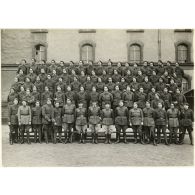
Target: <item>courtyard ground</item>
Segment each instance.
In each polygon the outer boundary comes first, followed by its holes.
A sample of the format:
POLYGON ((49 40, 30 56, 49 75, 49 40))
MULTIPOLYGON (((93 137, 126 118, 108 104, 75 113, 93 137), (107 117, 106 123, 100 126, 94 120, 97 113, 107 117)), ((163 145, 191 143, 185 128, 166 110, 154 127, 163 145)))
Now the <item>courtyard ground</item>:
POLYGON ((89 143, 83 144, 74 143, 72 144, 44 144, 46 143, 38 144, 18 144, 10 145, 8 139, 8 126, 2 125, 2 158, 3 166, 8 167, 53 167, 60 166, 58 167, 69 166, 129 166, 193 166, 194 152, 194 148, 189 143, 189 138, 186 136, 184 145, 176 145, 166 146, 162 144, 155 147, 152 145, 147 145, 135 144, 131 143, 127 144, 122 143, 118 144, 113 144, 109 145, 101 143, 97 145, 89 143))

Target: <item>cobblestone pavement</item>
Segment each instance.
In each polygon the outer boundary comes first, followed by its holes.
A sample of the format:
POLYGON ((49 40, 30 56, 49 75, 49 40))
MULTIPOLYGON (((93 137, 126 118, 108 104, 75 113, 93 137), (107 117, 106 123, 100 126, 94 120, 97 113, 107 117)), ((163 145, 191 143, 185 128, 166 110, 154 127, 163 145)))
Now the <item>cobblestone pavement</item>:
POLYGON ((25 144, 19 144, 9 145, 8 138, 8 126, 2 126, 2 150, 3 166, 10 167, 33 167, 31 166, 40 167, 44 166, 49 167, 49 166, 53 167, 60 166, 60 167, 67 166, 193 166, 193 156, 194 152, 193 148, 189 143, 189 139, 190 138, 186 137, 184 145, 176 145, 166 146, 162 144, 155 147, 152 145, 147 145, 135 144, 131 143, 127 144, 119 143, 121 144, 113 144, 109 145, 101 143, 96 145, 90 143, 82 144, 75 143, 71 144, 47 144, 43 143, 41 144, 37 143, 37 144, 32 143, 31 145, 25 144))

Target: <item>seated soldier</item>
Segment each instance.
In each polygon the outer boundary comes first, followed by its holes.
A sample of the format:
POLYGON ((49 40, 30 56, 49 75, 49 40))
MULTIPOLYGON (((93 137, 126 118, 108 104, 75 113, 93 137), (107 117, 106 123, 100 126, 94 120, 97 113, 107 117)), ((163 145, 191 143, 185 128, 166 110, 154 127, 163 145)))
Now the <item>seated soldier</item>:
POLYGON ((151 106, 153 109, 157 109, 158 107, 158 103, 161 103, 164 108, 164 102, 161 98, 160 100, 160 96, 157 92, 155 95, 155 99, 153 101, 152 99, 151 106))
POLYGON ((131 90, 130 86, 127 86, 126 91, 125 90, 122 94, 122 100, 124 101, 124 105, 129 109, 131 109, 133 107, 133 103, 135 99, 134 94, 131 90))
POLYGON ((98 93, 102 93, 104 89, 105 83, 103 83, 101 77, 98 77, 98 82, 96 84, 96 88, 98 93))
POLYGON ((41 95, 41 104, 42 106, 46 104, 48 99, 49 97, 51 102, 53 99, 53 93, 48 90, 50 89, 46 86, 45 85, 45 90, 41 95))
POLYGON ((121 75, 119 74, 118 73, 116 69, 114 69, 114 74, 112 75, 112 79, 114 83, 119 83, 121 80, 121 75))
POLYGON ((108 79, 108 83, 106 85, 108 88, 109 92, 112 92, 113 91, 115 87, 115 83, 112 82, 112 78, 110 76, 108 79))
POLYGON ((40 94, 43 93, 44 89, 44 84, 45 83, 41 82, 39 75, 38 77, 37 75, 36 80, 34 84, 35 87, 36 85, 37 90, 40 94))
POLYGON ((105 106, 105 104, 109 104, 112 105, 113 99, 113 95, 108 91, 108 87, 106 85, 104 88, 104 92, 102 92, 99 96, 99 101, 101 108, 104 108, 105 106))
POLYGON ((119 104, 119 102, 122 98, 122 91, 120 90, 118 84, 117 86, 116 84, 115 89, 112 93, 113 99, 113 108, 115 111, 116 106, 117 108, 119 104))
POLYGON ((81 86, 80 89, 81 90, 77 93, 76 94, 77 105, 79 105, 79 103, 82 103, 82 106, 85 108, 87 108, 88 99, 88 95, 83 86, 81 86))
POLYGON ((27 76, 30 80, 33 84, 36 80, 36 76, 37 77, 32 68, 29 69, 29 74, 27 76))
POLYGON ((92 102, 96 102, 97 105, 99 105, 99 94, 96 90, 96 87, 94 86, 93 85, 92 90, 88 95, 89 101, 89 106, 93 105, 92 104, 92 102))
POLYGON ((128 84, 125 79, 125 78, 122 77, 120 83, 119 82, 119 87, 122 92, 125 91, 128 84))

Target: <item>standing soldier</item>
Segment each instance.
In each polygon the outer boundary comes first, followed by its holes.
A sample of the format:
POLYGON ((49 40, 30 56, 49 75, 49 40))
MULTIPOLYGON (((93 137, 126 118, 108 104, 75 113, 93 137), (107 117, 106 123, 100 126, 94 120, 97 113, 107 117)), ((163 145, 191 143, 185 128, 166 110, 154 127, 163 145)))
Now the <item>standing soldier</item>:
POLYGON ((92 104, 89 108, 88 114, 89 128, 91 129, 92 135, 92 143, 93 143, 97 144, 98 142, 98 131, 100 128, 100 119, 101 121, 100 114, 100 108, 101 107, 97 106, 97 102, 92 102, 92 104))
POLYGON ((44 106, 43 104, 42 111, 42 117, 43 131, 46 144, 48 144, 49 140, 48 142, 48 134, 50 134, 52 142, 53 142, 53 135, 52 122, 54 113, 54 109, 51 103, 51 99, 49 98, 47 98, 47 102, 44 106))
POLYGON ((75 93, 76 92, 72 91, 71 86, 67 86, 67 91, 65 93, 64 99, 65 97, 64 103, 66 103, 68 98, 69 99, 70 99, 73 105, 74 103, 75 105, 75 98, 76 100, 75 93))
POLYGON ((87 108, 88 95, 84 89, 83 85, 82 87, 81 85, 80 90, 77 94, 76 98, 77 100, 77 104, 81 103, 82 102, 83 107, 86 108, 87 108))
POLYGON ((38 76, 37 75, 36 80, 34 84, 36 86, 37 90, 40 94, 41 96, 41 92, 42 94, 44 90, 44 86, 43 81, 42 83, 39 76, 38 76))
POLYGON ((84 82, 84 87, 87 93, 91 92, 93 85, 94 85, 91 81, 91 77, 89 76, 87 76, 87 79, 85 83, 84 82))
POLYGON ((86 82, 87 76, 86 76, 84 71, 81 71, 81 73, 79 77, 79 81, 82 85, 86 82))
POLYGON ((96 75, 95 71, 93 69, 91 73, 92 74, 91 77, 91 82, 95 85, 97 83, 97 79, 98 77, 96 75))
POLYGON ((141 145, 142 144, 144 144, 142 136, 142 132, 143 118, 143 113, 141 109, 137 107, 139 106, 138 105, 137 102, 134 102, 133 107, 129 112, 129 117, 130 127, 131 125, 134 133, 134 139, 135 139, 134 143, 137 144, 137 132, 139 135, 141 145))
POLYGON ((155 109, 155 123, 157 130, 157 144, 161 143, 161 129, 162 131, 162 132, 164 136, 165 145, 169 145, 167 139, 166 131, 167 123, 167 114, 165 110, 163 109, 162 104, 161 102, 158 103, 158 107, 159 108, 155 109))
POLYGON ((73 104, 71 99, 69 98, 67 98, 66 103, 63 107, 62 114, 63 115, 62 118, 62 127, 64 131, 65 137, 65 143, 64 141, 65 145, 68 141, 71 143, 72 143, 72 130, 74 126, 75 118, 75 105, 73 104))
POLYGON ((112 109, 110 108, 110 104, 108 103, 106 103, 105 106, 104 110, 103 108, 101 112, 102 128, 104 129, 105 133, 105 144, 109 143, 110 145, 111 143, 111 136, 113 128, 114 122, 114 113, 112 109))
POLYGON ((148 101, 150 101, 150 104, 155 98, 156 91, 155 87, 152 87, 151 90, 152 91, 148 93, 148 101))
POLYGON ((16 142, 17 144, 18 138, 18 114, 17 116, 18 110, 18 100, 16 97, 13 101, 13 105, 9 106, 8 109, 8 123, 10 130, 9 137, 10 143, 12 146, 13 142, 16 142))
POLYGON ((58 102, 61 109, 63 107, 64 101, 64 93, 62 91, 60 86, 57 86, 57 90, 55 94, 54 95, 54 100, 58 102))
POLYGON ((20 106, 22 103, 23 98, 24 99, 26 95, 26 90, 25 92, 24 86, 21 86, 20 88, 20 92, 18 94, 19 102, 20 106))
POLYGON ((24 99, 21 106, 19 106, 18 111, 18 118, 20 131, 21 139, 21 144, 25 143, 24 142, 24 132, 28 133, 27 134, 27 142, 28 144, 32 143, 30 141, 30 132, 29 132, 31 125, 31 110, 29 106, 27 106, 27 103, 24 99))
POLYGON ((31 109, 35 103, 34 95, 33 97, 31 93, 30 94, 30 89, 27 88, 26 91, 26 96, 25 94, 24 98, 26 101, 28 106, 29 105, 31 109))
POLYGON ((54 89, 54 81, 52 79, 50 74, 47 75, 47 80, 45 82, 45 87, 46 85, 49 89, 49 91, 53 93, 54 89))
POLYGON ((108 83, 105 85, 107 86, 109 91, 112 92, 113 91, 115 87, 115 83, 112 82, 112 78, 110 76, 108 79, 108 83))
POLYGON ((114 72, 113 76, 112 74, 112 79, 114 83, 119 83, 121 80, 121 75, 117 73, 119 72, 115 69, 114 72))
POLYGON ((143 109, 145 106, 145 104, 147 96, 144 92, 143 89, 143 87, 140 87, 139 92, 137 94, 137 101, 138 99, 137 103, 139 108, 143 109))
POLYGON ((159 83, 158 81, 155 85, 156 91, 160 94, 162 94, 163 91, 166 86, 167 85, 163 82, 163 78, 161 76, 159 79, 159 83))
POLYGON ((74 79, 74 80, 71 84, 72 90, 76 92, 78 92, 80 88, 81 84, 78 80, 77 77, 73 77, 74 79))
POLYGON ((154 114, 154 109, 150 107, 150 103, 148 100, 146 103, 146 108, 143 109, 143 123, 145 134, 146 132, 147 141, 148 145, 150 142, 152 138, 153 140, 153 145, 155 146, 157 145, 155 139, 155 129, 154 114))
POLYGON ((33 84, 36 80, 36 75, 31 67, 29 70, 29 75, 28 73, 27 77, 27 79, 28 77, 33 84))
POLYGON ((105 107, 105 104, 110 104, 110 107, 112 105, 113 97, 113 96, 109 91, 108 93, 108 88, 106 85, 104 88, 104 92, 100 94, 99 99, 99 101, 102 109, 103 108, 105 107))
POLYGON ((53 97, 53 95, 51 91, 50 93, 48 86, 45 86, 45 90, 41 95, 41 104, 42 106, 46 104, 47 102, 47 100, 49 97, 52 101, 53 97))
POLYGON ((177 134, 179 126, 179 121, 180 113, 178 109, 174 107, 174 103, 171 103, 171 107, 172 108, 168 109, 167 113, 168 123, 170 133, 169 138, 169 144, 173 143, 172 142, 172 134, 174 134, 175 144, 178 144, 177 138, 177 134))
POLYGON ((107 75, 106 70, 103 70, 101 77, 103 83, 107 84, 108 82, 109 75, 107 75))
POLYGON ((30 110, 32 110, 32 128, 34 132, 34 143, 38 142, 37 141, 37 134, 38 132, 39 139, 39 143, 41 143, 41 139, 42 135, 41 131, 42 123, 42 117, 41 119, 42 114, 42 110, 40 106, 40 101, 36 101, 35 107, 34 107, 30 110))
MULTIPOLYGON (((36 87, 34 84, 33 89, 33 90, 31 94, 33 96, 35 104, 37 100, 38 101, 39 101, 40 104, 41 98, 40 93, 38 92, 36 87)), ((32 105, 35 106, 35 105, 36 104, 32 105)))
POLYGON ((177 108, 182 110, 184 106, 185 103, 187 102, 185 97, 181 92, 179 88, 176 89, 176 94, 173 96, 174 102, 177 108))
POLYGON ((119 82, 119 87, 122 92, 125 91, 128 84, 125 80, 126 79, 122 77, 121 80, 120 84, 119 82))
POLYGON ((122 100, 124 101, 124 105, 128 108, 129 111, 133 106, 134 98, 135 100, 134 94, 131 90, 130 86, 127 86, 125 93, 124 91, 122 95, 122 100))
POLYGON ((182 112, 181 113, 181 127, 182 133, 180 137, 180 144, 183 144, 184 143, 184 139, 186 131, 187 130, 188 132, 191 144, 192 146, 193 144, 193 138, 192 134, 193 128, 194 115, 192 110, 190 108, 189 110, 189 105, 190 104, 186 103, 184 104, 184 108, 182 112))
POLYGON ((168 91, 167 86, 165 89, 164 87, 164 92, 162 94, 162 99, 164 102, 165 108, 167 111, 170 107, 172 101, 172 97, 170 93, 168 93, 168 91))
POLYGON ((13 89, 15 88, 11 88, 10 91, 10 92, 7 98, 8 106, 13 105, 15 99, 17 98, 18 99, 19 98, 18 93, 13 89))
POLYGON ((96 102, 97 104, 98 105, 99 105, 98 100, 99 102, 99 94, 96 90, 96 88, 94 85, 92 88, 92 91, 88 94, 89 98, 89 106, 93 105, 92 104, 92 102, 96 102))
POLYGON ((102 93, 104 89, 105 83, 103 83, 101 77, 98 77, 98 82, 96 84, 96 88, 98 93, 102 93))
POLYGON ((52 143, 56 144, 57 134, 58 132, 59 138, 59 142, 62 143, 61 134, 62 136, 62 109, 60 108, 60 104, 57 100, 55 103, 55 104, 53 120, 53 124, 54 136, 54 142, 52 143))
POLYGON ((109 58, 107 65, 106 71, 109 76, 112 76, 113 74, 113 69, 114 71, 112 64, 112 62, 109 58))
POLYGON ((151 77, 150 75, 150 80, 153 85, 155 85, 159 80, 159 76, 157 75, 155 70, 153 70, 152 73, 151 77))
POLYGON ((157 109, 158 107, 158 103, 161 103, 164 108, 164 102, 161 98, 160 100, 160 96, 157 92, 155 95, 155 99, 153 101, 152 99, 151 106, 153 109, 157 109))
POLYGON ((83 107, 83 103, 81 102, 79 102, 78 107, 75 112, 76 122, 76 128, 78 132, 79 136, 80 134, 80 139, 79 143, 85 143, 85 141, 87 130, 87 112, 86 108, 83 107))
POLYGON ((149 82, 147 75, 144 79, 144 82, 143 82, 139 85, 142 86, 144 90, 144 93, 148 94, 152 87, 152 84, 153 83, 149 82))
POLYGON ((122 92, 120 90, 118 84, 117 86, 116 84, 115 89, 112 93, 113 97, 113 109, 115 109, 119 104, 119 102, 122 98, 122 92))
POLYGON ((129 86, 132 81, 133 81, 133 77, 130 70, 129 69, 126 73, 125 77, 124 77, 126 82, 127 82, 129 86))
POLYGON ((137 83, 136 78, 137 77, 133 77, 133 82, 130 83, 130 88, 131 88, 133 92, 137 93, 137 92, 139 88, 139 83, 137 83))
POLYGON ((120 135, 122 129, 123 135, 124 143, 127 143, 126 136, 126 130, 128 127, 128 110, 126 106, 125 107, 122 100, 119 101, 119 106, 116 108, 115 113, 115 125, 117 133, 116 134, 116 142, 114 143, 119 143, 120 141, 120 135))

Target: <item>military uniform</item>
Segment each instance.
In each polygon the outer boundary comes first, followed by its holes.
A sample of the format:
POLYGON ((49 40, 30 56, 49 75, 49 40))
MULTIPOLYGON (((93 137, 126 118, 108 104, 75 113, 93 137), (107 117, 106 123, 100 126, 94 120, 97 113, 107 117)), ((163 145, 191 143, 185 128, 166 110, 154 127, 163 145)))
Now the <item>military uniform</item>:
POLYGON ((107 66, 106 71, 108 75, 112 76, 113 74, 113 70, 114 72, 113 66, 107 66))
POLYGON ((145 81, 141 83, 140 86, 141 87, 143 87, 144 93, 148 94, 152 87, 152 83, 150 82, 145 82, 145 81))
POLYGON ((95 65, 94 68, 94 70, 97 76, 101 76, 103 71, 103 67, 99 65, 95 65))
POLYGON ((98 131, 100 128, 100 120, 101 122, 100 113, 100 107, 96 106, 90 106, 89 109, 88 114, 89 128, 91 129, 92 133, 92 143, 98 143, 98 131))
POLYGON ((44 83, 40 81, 35 81, 34 85, 36 86, 37 90, 40 94, 43 93, 44 89, 44 83))
POLYGON ((102 124, 102 128, 103 128, 105 132, 105 136, 106 138, 105 143, 111 143, 111 134, 113 129, 114 121, 114 114, 113 110, 109 108, 110 109, 102 109, 101 114, 102 124))
POLYGON ((17 143, 18 139, 18 114, 17 116, 18 112, 18 106, 19 108, 18 104, 16 105, 14 104, 8 107, 8 123, 10 123, 9 128, 10 126, 10 131, 9 135, 10 139, 10 144, 14 144, 13 143, 15 140, 17 143))
POLYGON ((13 102, 16 97, 18 100, 19 97, 17 93, 15 91, 14 93, 10 93, 7 98, 8 106, 13 105, 13 102))
POLYGON ((180 141, 181 145, 183 143, 186 131, 187 129, 190 138, 191 144, 192 146, 193 144, 193 139, 192 135, 193 127, 192 123, 194 120, 194 115, 192 110, 190 109, 185 110, 185 108, 181 113, 181 129, 182 133, 181 131, 180 141))
POLYGON ((75 109, 76 109, 74 104, 70 104, 70 105, 67 104, 63 106, 62 115, 63 113, 62 122, 62 126, 64 130, 65 138, 65 143, 69 142, 67 141, 69 140, 72 144, 72 128, 74 127, 75 117, 75 109))
POLYGON ((103 83, 107 84, 108 82, 109 75, 105 74, 104 76, 104 73, 101 77, 103 83))
POLYGON ((65 83, 63 81, 59 81, 55 84, 55 88, 54 91, 56 92, 57 91, 57 87, 60 86, 62 92, 65 92, 67 87, 65 83))
POLYGON ((166 110, 168 110, 170 107, 172 101, 172 97, 170 93, 167 92, 165 93, 166 92, 162 93, 162 97, 161 95, 163 102, 164 100, 164 105, 166 110))
POLYGON ((127 143, 126 136, 126 130, 128 127, 128 111, 127 107, 123 106, 118 106, 115 111, 115 125, 117 133, 116 135, 116 139, 117 139, 116 143, 119 143, 120 141, 120 133, 122 129, 123 135, 124 143, 127 143))
POLYGON ((64 102, 68 101, 66 100, 69 99, 70 99, 73 105, 74 103, 75 105, 75 101, 76 97, 75 98, 76 95, 74 91, 69 91, 65 92, 65 97, 64 95, 65 99, 64 102))
POLYGON ((34 83, 35 83, 37 75, 34 73, 29 73, 27 76, 33 84, 34 83))
POLYGON ((121 75, 117 74, 113 74, 112 76, 112 80, 115 84, 116 83, 121 81, 121 75))
POLYGON ((155 96, 156 92, 152 92, 152 91, 148 93, 148 101, 150 101, 150 104, 155 98, 155 96))
POLYGON ((137 132, 139 135, 140 141, 143 145, 142 134, 142 129, 143 117, 143 113, 141 109, 139 108, 132 108, 129 112, 129 121, 131 125, 132 123, 132 128, 134 132, 134 134, 135 142, 133 143, 137 143, 137 132))
POLYGON ((145 82, 144 81, 144 76, 143 75, 139 75, 136 77, 136 81, 139 83, 145 82))
POLYGON ((17 77, 19 82, 20 82, 24 83, 25 81, 26 75, 22 74, 18 74, 17 77))
POLYGON ((22 99, 23 101, 26 95, 26 91, 21 91, 18 93, 19 103, 20 104, 22 103, 22 99))
POLYGON ((70 79, 68 78, 70 78, 68 74, 66 73, 61 74, 60 76, 63 80, 64 83, 69 84, 70 84, 70 79))
POLYGON ((180 94, 176 93, 177 94, 173 95, 173 101, 174 101, 177 108, 179 109, 183 109, 184 102, 185 104, 187 102, 185 96, 184 95, 179 93, 180 94))
POLYGON ((31 89, 29 90, 32 91, 33 85, 33 83, 29 82, 25 82, 23 86, 24 86, 25 90, 27 89, 31 89))
POLYGON ((53 112, 54 114, 53 118, 53 122, 54 138, 54 143, 56 143, 57 136, 57 132, 59 136, 59 140, 62 144, 61 134, 62 136, 62 108, 58 107, 55 107, 53 112))
POLYGON ((131 109, 133 106, 134 98, 135 100, 134 93, 131 91, 125 91, 122 95, 122 100, 124 101, 124 105, 129 109, 131 109))
POLYGON ((45 82, 45 87, 46 85, 49 89, 49 91, 53 93, 54 91, 54 81, 51 79, 47 79, 45 82))
POLYGON ((87 79, 87 76, 85 75, 80 75, 79 77, 79 81, 83 86, 86 81, 87 79))
POLYGON ((112 92, 113 100, 113 109, 115 109, 118 105, 120 100, 122 100, 122 92, 119 90, 115 90, 112 92))
POLYGON ((91 103, 93 102, 97 102, 97 105, 99 105, 99 93, 96 91, 92 91, 92 92, 88 94, 89 98, 89 105, 93 104, 91 103))
POLYGON ((136 92, 134 91, 138 91, 139 87, 139 83, 135 82, 132 82, 130 85, 130 89, 131 87, 132 91, 136 92))
POLYGON ((157 82, 159 83, 156 83, 155 87, 157 92, 159 92, 159 94, 162 94, 163 91, 166 86, 166 84, 162 82, 157 82))
POLYGON ((159 65, 156 69, 157 71, 157 75, 162 76, 163 75, 165 71, 165 67, 163 65, 159 65))
POLYGON ((53 99, 53 93, 49 91, 45 91, 45 92, 41 94, 41 104, 42 106, 46 104, 47 103, 47 99, 50 98, 52 101, 53 99))
POLYGON ((179 126, 179 121, 180 113, 178 109, 176 108, 170 108, 169 110, 168 108, 167 114, 169 129, 170 133, 169 138, 169 144, 171 144, 172 140, 172 134, 174 134, 175 143, 177 144, 178 143, 177 138, 177 134, 179 126))
POLYGON ((80 143, 85 143, 85 139, 87 131, 87 112, 86 108, 77 108, 75 112, 76 122, 76 128, 78 132, 79 135, 80 133, 80 143))
POLYGON ((164 106, 164 101, 161 99, 156 99, 156 97, 153 101, 152 99, 151 106, 153 109, 157 109, 158 107, 158 103, 161 103, 163 108, 164 106))
POLYGON ((58 102, 59 102, 59 106, 62 107, 64 103, 64 93, 61 91, 57 91, 54 95, 54 100, 58 102))
POLYGON ((155 136, 155 127, 154 116, 155 112, 154 114, 154 109, 152 108, 147 108, 147 107, 143 109, 143 118, 144 116, 143 121, 144 130, 145 132, 147 137, 148 143, 152 140, 150 139, 153 139, 153 145, 156 145, 155 136))
POLYGON ((124 77, 126 82, 130 85, 132 83, 133 79, 132 75, 128 75, 128 74, 124 77))
POLYGON ((84 84, 84 87, 87 92, 91 92, 92 88, 94 84, 90 81, 86 81, 84 84))
POLYGON ((167 118, 167 114, 166 111, 161 108, 162 109, 158 108, 156 109, 155 110, 155 123, 157 130, 157 141, 158 139, 157 143, 159 144, 161 141, 160 134, 161 136, 161 129, 164 136, 165 144, 168 145, 166 133, 167 118))
POLYGON ((150 82, 154 85, 156 85, 156 82, 157 84, 159 80, 159 76, 157 75, 151 75, 149 78, 150 82))
POLYGON ((108 87, 109 92, 112 92, 115 88, 115 83, 111 82, 109 82, 105 85, 108 87))
POLYGON ((39 139, 39 143, 41 143, 42 131, 41 133, 42 121, 42 109, 39 105, 39 107, 34 106, 36 107, 34 107, 31 109, 32 113, 32 126, 34 133, 34 141, 36 144, 37 140, 37 134, 38 132, 39 139))
POLYGON ((46 104, 42 106, 42 121, 43 127, 44 137, 47 144, 48 142, 48 136, 50 133, 50 136, 53 143, 53 135, 52 122, 54 115, 54 109, 52 105, 51 105, 46 104))
POLYGON ((104 89, 105 83, 101 82, 97 82, 96 85, 96 89, 98 93, 102 93, 104 89))
POLYGON ((44 84, 47 79, 47 74, 46 73, 42 73, 38 75, 40 79, 41 83, 42 81, 44 84))
POLYGON ((79 103, 83 103, 83 107, 87 108, 88 96, 88 94, 84 91, 79 91, 76 96, 77 102, 77 106, 79 103))
POLYGON ((147 95, 145 93, 139 92, 137 94, 137 98, 138 102, 137 100, 138 106, 139 108, 143 109, 145 107, 146 97, 147 95))
POLYGON ((99 101, 102 109, 103 108, 104 108, 106 103, 107 103, 111 105, 112 105, 113 97, 113 95, 109 92, 105 92, 105 91, 99 95, 99 101))
POLYGON ((184 70, 180 67, 175 67, 174 72, 176 73, 177 77, 183 78, 184 76, 184 70))
POLYGON ((125 91, 127 87, 128 83, 126 82, 120 82, 119 84, 119 88, 121 91, 125 91))
POLYGON ((24 96, 24 100, 26 100, 27 104, 32 108, 34 106, 35 102, 34 96, 31 95, 33 94, 27 94, 24 96))
POLYGON ((11 87, 12 88, 14 89, 17 94, 20 90, 20 87, 24 84, 20 82, 16 82, 12 84, 11 87))
POLYGON ((25 106, 21 105, 23 106, 19 106, 18 111, 18 118, 21 138, 21 143, 24 143, 24 134, 25 130, 27 134, 27 142, 30 143, 30 139, 29 130, 31 126, 30 127, 31 123, 31 110, 29 106, 25 106))
POLYGON ((91 78, 91 82, 95 85, 97 83, 98 77, 96 75, 92 75, 91 78))

